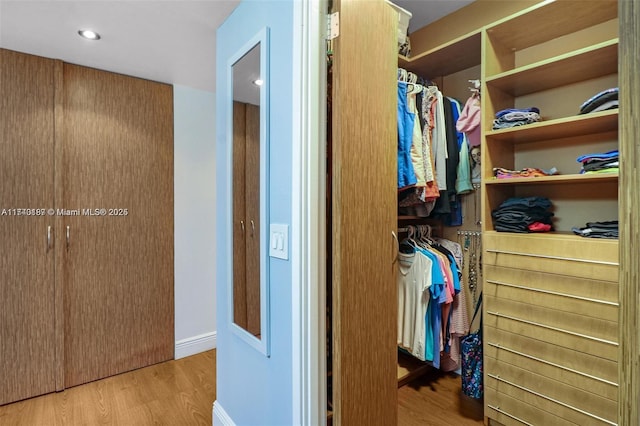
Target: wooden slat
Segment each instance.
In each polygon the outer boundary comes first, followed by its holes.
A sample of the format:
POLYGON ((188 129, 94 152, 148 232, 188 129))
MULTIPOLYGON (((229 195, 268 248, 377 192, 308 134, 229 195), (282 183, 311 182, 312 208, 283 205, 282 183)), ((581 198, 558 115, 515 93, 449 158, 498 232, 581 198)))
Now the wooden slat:
MULTIPOLYGON (((592 299, 588 300, 576 297, 568 293, 561 293, 555 290, 547 290, 531 286, 532 282, 526 278, 527 274, 532 278, 547 278, 553 287, 560 286, 565 279, 570 280, 574 277, 565 277, 559 278, 549 274, 538 274, 534 272, 519 270, 512 270, 520 275, 521 280, 513 279, 513 276, 506 276, 504 280, 495 280, 492 273, 491 278, 485 281, 485 293, 501 299, 513 301, 527 301, 528 304, 574 314, 611 322, 617 324, 619 311, 617 304, 611 304, 592 299)), ((609 285, 605 282, 599 282, 600 286, 609 287, 613 290, 617 290, 617 286, 609 285)), ((575 280, 579 285, 586 281, 575 280)))
POLYGON ((548 361, 601 379, 608 382, 614 383, 618 382, 616 362, 602 358, 588 352, 582 352, 563 347, 537 338, 537 336, 529 337, 488 326, 485 330, 484 340, 485 344, 485 355, 499 359, 498 350, 493 345, 497 345, 525 353, 530 356, 548 361))
POLYGON ((517 301, 491 296, 487 294, 485 297, 486 303, 491 306, 491 310, 504 316, 517 318, 521 319, 553 328, 561 329, 567 332, 587 336, 591 338, 617 343, 617 333, 618 325, 617 321, 608 321, 571 312, 562 311, 539 306, 531 303, 526 299, 517 301))
POLYGON ((173 195, 173 107, 171 86, 73 65, 64 64, 64 105, 63 178, 64 196, 57 207, 68 209, 105 209, 105 216, 65 216, 62 224, 70 227, 70 245, 57 248, 65 251, 65 269, 57 275, 65 284, 65 386, 71 386, 170 359, 174 352, 173 195))
POLYGON ((637 245, 640 240, 640 229, 637 225, 640 221, 640 198, 637 190, 640 186, 640 152, 638 148, 638 134, 640 134, 640 100, 637 95, 640 91, 640 65, 637 59, 637 54, 640 50, 640 5, 635 1, 619 1, 620 31, 620 57, 619 61, 620 77, 620 157, 621 167, 619 193, 620 241, 620 296, 621 306, 620 325, 620 403, 618 409, 619 425, 636 425, 640 423, 639 401, 640 397, 640 337, 637 332, 640 321, 640 305, 637 298, 640 293, 640 260, 637 254, 637 245))
MULTIPOLYGON (((494 359, 487 357, 485 367, 485 387, 494 389, 537 407, 579 425, 596 424, 606 424, 598 419, 603 419, 615 423, 617 405, 615 401, 587 392, 581 387, 574 387, 568 384, 547 378, 528 369, 523 369, 504 362, 497 363, 494 359)), ((532 424, 539 424, 537 419, 528 419, 532 424)))
MULTIPOLYGON (((521 400, 510 395, 499 391, 489 386, 485 388, 485 401, 486 409, 485 413, 505 426, 540 425, 569 426, 575 426, 575 423, 566 420, 543 409, 538 405, 528 403, 521 400)), ((496 425, 492 421, 489 425, 496 425)))
POLYGON ((396 102, 397 92, 397 41, 394 37, 398 15, 382 0, 342 0, 334 2, 335 10, 340 11, 340 36, 334 40, 332 116, 332 160, 333 300, 333 377, 334 423, 338 425, 368 424, 373 425, 394 425, 397 421, 396 335, 397 331, 397 286, 394 273, 395 244, 391 234, 395 229, 397 174, 395 161, 397 146, 396 102))
MULTIPOLYGON (((586 239, 575 235, 554 233, 542 234, 525 234, 503 233, 488 231, 483 234, 483 248, 487 250, 493 250, 507 252, 515 252, 543 256, 552 256, 580 261, 580 263, 596 262, 618 266, 618 240, 594 239, 586 239)), ((609 277, 608 281, 617 281, 617 277, 609 277)), ((587 276, 586 278, 596 278, 587 276)))
MULTIPOLYGON (((586 353, 613 361, 617 361, 618 353, 618 345, 601 341, 589 339, 579 336, 572 335, 562 331, 552 330, 541 326, 503 317, 499 313, 495 314, 486 312, 483 319, 485 330, 490 327, 521 335, 529 338, 548 342, 568 349, 586 353)), ((491 339, 488 334, 486 339, 491 339)))
POLYGON ((514 366, 579 389, 594 396, 605 398, 615 402, 617 401, 618 389, 616 383, 608 383, 598 379, 598 376, 592 377, 586 376, 579 371, 573 371, 569 369, 563 368, 562 364, 554 365, 545 362, 544 358, 533 359, 520 350, 511 348, 497 348, 493 346, 488 346, 484 354, 485 364, 488 372, 492 367, 496 372, 502 363, 510 364, 514 366))
MULTIPOLYGON (((497 292, 501 284, 505 285, 516 284, 542 292, 549 292, 566 295, 567 300, 574 298, 592 302, 594 306, 618 306, 618 282, 611 280, 598 280, 574 276, 546 273, 534 268, 526 269, 515 269, 497 266, 490 264, 484 264, 484 272, 488 284, 494 283, 492 287, 488 287, 487 290, 492 289, 497 292)), ((608 314, 607 319, 617 320, 617 315, 608 314)))

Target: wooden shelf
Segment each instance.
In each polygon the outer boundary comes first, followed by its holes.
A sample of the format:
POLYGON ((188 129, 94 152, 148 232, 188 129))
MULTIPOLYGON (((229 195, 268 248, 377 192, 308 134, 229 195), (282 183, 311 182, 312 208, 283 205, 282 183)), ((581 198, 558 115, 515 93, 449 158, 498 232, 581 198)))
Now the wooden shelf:
POLYGON ((497 88, 513 96, 520 96, 595 78, 616 73, 618 65, 617 57, 618 39, 616 38, 585 48, 551 58, 486 78, 487 85, 497 88))
POLYGON ((612 182, 618 180, 618 173, 612 173, 602 174, 569 174, 538 177, 516 178, 509 178, 501 179, 493 178, 485 180, 485 185, 493 186, 496 185, 513 185, 536 184, 548 184, 569 183, 574 184, 604 182, 612 182))
POLYGON ((599 112, 552 120, 506 129, 487 131, 485 137, 488 143, 495 141, 513 143, 522 143, 587 135, 591 134, 618 131, 618 109, 599 112))
POLYGON ((531 243, 534 244, 538 241, 552 238, 564 241, 580 243, 586 240, 594 243, 603 245, 614 244, 614 245, 618 243, 618 239, 598 239, 582 237, 569 231, 555 231, 549 232, 527 233, 517 233, 501 232, 493 230, 486 230, 483 234, 490 238, 494 238, 497 236, 503 237, 506 235, 513 236, 513 238, 526 238, 531 240, 535 240, 531 243))
POLYGON ((576 0, 568 1, 542 2, 499 21, 486 29, 490 40, 498 42, 508 49, 515 51, 524 49, 613 19, 617 17, 616 0, 576 0))
POLYGON ((475 31, 436 48, 432 49, 410 58, 400 55, 398 61, 399 66, 415 73, 425 78, 434 78, 444 76, 476 66, 480 65, 481 61, 481 31, 475 31))

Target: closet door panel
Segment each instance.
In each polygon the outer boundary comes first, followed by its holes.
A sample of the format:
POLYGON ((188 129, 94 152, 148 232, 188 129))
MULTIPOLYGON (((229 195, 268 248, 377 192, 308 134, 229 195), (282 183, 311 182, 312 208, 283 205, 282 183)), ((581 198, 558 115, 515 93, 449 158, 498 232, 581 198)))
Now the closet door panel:
POLYGON ((174 358, 173 248, 173 119, 171 86, 72 65, 64 64, 64 94, 63 201, 66 209, 81 209, 80 215, 65 216, 63 222, 65 236, 64 303, 65 325, 64 333, 65 383, 67 387, 174 358), (85 214, 85 209, 90 209, 92 214, 85 214))
POLYGON ((30 215, 17 209, 47 209, 53 207, 54 95, 54 63, 50 60, 0 49, 0 172, 0 233, 2 237, 0 263, 0 405, 50 392, 55 390, 55 336, 53 228, 51 232, 51 246, 47 248, 47 230, 54 225, 53 217, 46 215, 30 215))
POLYGON ((333 379, 334 423, 340 425, 393 425, 397 423, 397 286, 394 269, 395 244, 391 233, 396 229, 397 156, 396 83, 397 45, 396 32, 397 16, 384 1, 341 0, 334 2, 335 10, 340 12, 340 35, 334 42, 332 117, 332 249, 333 379))
POLYGON ((254 335, 260 335, 260 213, 260 107, 247 103, 246 108, 246 184, 245 191, 247 227, 246 266, 246 293, 247 315, 247 330, 254 335))
POLYGON ((246 132, 245 128, 246 118, 246 104, 238 102, 233 102, 233 151, 232 155, 233 161, 233 222, 234 226, 233 235, 233 317, 234 322, 243 328, 247 329, 246 278, 246 252, 247 220, 245 214, 245 192, 246 186, 245 182, 246 132))

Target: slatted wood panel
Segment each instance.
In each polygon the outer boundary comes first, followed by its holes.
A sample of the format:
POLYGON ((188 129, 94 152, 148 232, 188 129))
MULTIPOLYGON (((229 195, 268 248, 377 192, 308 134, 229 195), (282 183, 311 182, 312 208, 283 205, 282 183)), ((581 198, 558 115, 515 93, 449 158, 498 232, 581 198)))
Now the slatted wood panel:
POLYGON ((247 328, 246 283, 246 238, 245 195, 246 185, 245 180, 246 146, 246 104, 238 102, 233 102, 233 178, 232 182, 233 188, 233 293, 233 321, 242 328, 247 328))
POLYGON ((396 248, 391 233, 395 228, 397 179, 396 160, 397 143, 396 104, 397 81, 396 76, 397 42, 395 38, 397 17, 383 0, 340 0, 333 5, 340 13, 340 35, 334 42, 334 54, 332 112, 332 148, 333 310, 333 375, 334 425, 392 425, 397 423, 396 331, 397 327, 397 295, 393 261, 396 248))
POLYGON ((246 266, 247 325, 247 330, 254 335, 259 335, 261 330, 260 317, 260 200, 263 195, 260 192, 260 106, 246 104, 246 187, 245 191, 247 228, 246 266))
POLYGON ((174 339, 173 256, 173 127, 172 88, 166 85, 72 65, 64 64, 64 92, 63 189, 63 197, 57 207, 67 209, 107 209, 104 216, 65 216, 62 221, 64 233, 69 226, 69 239, 64 239, 65 267, 59 276, 64 282, 65 345, 64 349, 65 383, 68 387, 173 358, 174 339))
POLYGON ((620 139, 619 143, 621 164, 620 171, 619 199, 620 237, 620 299, 621 303, 620 324, 620 360, 619 365, 620 387, 620 403, 618 407, 619 425, 636 425, 640 423, 640 415, 638 403, 640 399, 640 342, 638 334, 638 324, 640 320, 640 306, 638 302, 640 291, 640 261, 637 255, 637 246, 640 239, 640 230, 637 225, 640 221, 640 198, 637 190, 640 186, 640 169, 638 165, 640 158, 637 139, 640 132, 640 101, 637 96, 640 91, 640 65, 637 59, 637 53, 640 49, 640 6, 637 1, 619 1, 618 6, 620 21, 620 46, 619 65, 620 95, 620 139))
POLYGON ((47 228, 51 226, 52 244, 54 219, 50 216, 16 216, 16 209, 30 208, 45 209, 53 207, 54 97, 54 63, 50 60, 0 49, 0 155, 0 293, 0 405, 55 390, 54 254, 52 246, 47 250, 47 228))

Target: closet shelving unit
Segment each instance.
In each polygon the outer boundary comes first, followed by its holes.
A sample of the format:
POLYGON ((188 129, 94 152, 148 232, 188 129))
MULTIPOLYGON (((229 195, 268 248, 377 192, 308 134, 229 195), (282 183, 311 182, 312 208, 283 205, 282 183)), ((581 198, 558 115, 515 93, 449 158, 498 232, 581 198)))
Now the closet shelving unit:
POLYGON ((577 116, 580 103, 597 92, 617 85, 618 49, 617 1, 613 0, 585 1, 545 1, 485 27, 482 36, 482 159, 482 206, 484 282, 485 424, 496 421, 504 425, 541 424, 617 424, 618 376, 618 241, 582 238, 571 233, 571 226, 584 226, 586 221, 617 219, 618 174, 580 175, 576 158, 585 153, 617 149, 618 127, 617 109, 577 116), (556 232, 537 234, 498 233, 494 230, 491 212, 510 196, 548 196, 554 204, 556 232), (539 105, 543 122, 507 129, 491 130, 495 113, 506 108, 521 108, 539 105), (550 168, 557 161, 561 162, 560 175, 536 178, 494 179, 493 167, 520 169, 524 167, 550 168))

